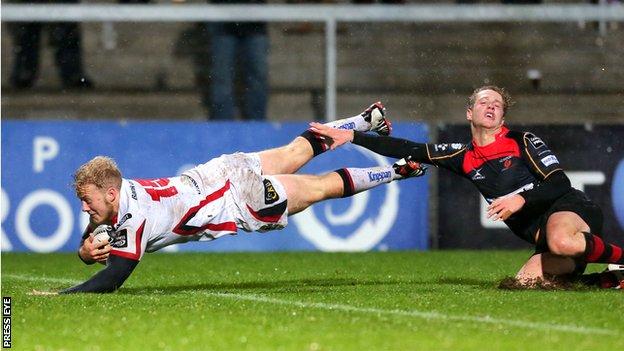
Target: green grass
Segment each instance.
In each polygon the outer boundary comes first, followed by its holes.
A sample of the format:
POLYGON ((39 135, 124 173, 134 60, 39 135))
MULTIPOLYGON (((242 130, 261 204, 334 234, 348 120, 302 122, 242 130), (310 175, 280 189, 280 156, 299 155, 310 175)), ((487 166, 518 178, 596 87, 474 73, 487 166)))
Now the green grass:
POLYGON ((339 254, 320 253, 148 254, 118 293, 104 295, 86 294, 67 296, 31 296, 31 289, 56 290, 86 279, 100 267, 83 265, 74 254, 2 254, 2 296, 12 296, 12 348, 19 350, 237 350, 624 350, 624 297, 621 291, 607 290, 549 291, 513 291, 497 289, 497 283, 505 277, 512 276, 528 256, 528 252, 484 251, 439 251, 435 252, 410 252, 339 254))

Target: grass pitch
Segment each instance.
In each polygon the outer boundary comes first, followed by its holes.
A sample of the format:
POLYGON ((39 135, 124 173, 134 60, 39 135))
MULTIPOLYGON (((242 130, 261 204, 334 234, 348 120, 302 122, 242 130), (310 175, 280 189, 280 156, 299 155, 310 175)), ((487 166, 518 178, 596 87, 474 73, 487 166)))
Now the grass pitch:
POLYGON ((511 291, 498 289, 497 285, 504 277, 512 276, 528 256, 529 252, 477 251, 345 253, 239 253, 233 254, 179 253, 147 254, 122 289, 112 295, 87 294, 67 296, 31 296, 31 290, 56 290, 84 280, 101 267, 83 265, 74 254, 2 254, 2 296, 12 296, 12 344, 18 350, 415 350, 624 350, 624 296, 621 291, 589 289, 574 291, 511 291))

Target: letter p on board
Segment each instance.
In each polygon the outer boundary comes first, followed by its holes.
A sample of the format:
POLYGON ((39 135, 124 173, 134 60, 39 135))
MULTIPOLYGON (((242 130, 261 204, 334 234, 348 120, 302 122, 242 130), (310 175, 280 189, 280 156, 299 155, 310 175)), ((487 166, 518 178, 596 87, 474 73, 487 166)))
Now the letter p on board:
POLYGON ((33 169, 35 173, 41 173, 44 169, 44 163, 55 158, 58 154, 60 148, 58 142, 54 138, 45 136, 36 136, 33 141, 33 169))

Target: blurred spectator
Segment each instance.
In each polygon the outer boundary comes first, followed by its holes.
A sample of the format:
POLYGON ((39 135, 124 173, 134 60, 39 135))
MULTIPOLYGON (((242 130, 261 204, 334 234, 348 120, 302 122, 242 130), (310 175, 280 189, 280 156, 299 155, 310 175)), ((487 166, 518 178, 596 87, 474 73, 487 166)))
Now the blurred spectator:
MULTIPOLYGON (((241 108, 239 110, 241 118, 247 120, 266 120, 266 110, 268 95, 268 67, 267 60, 269 45, 266 22, 222 22, 206 24, 209 28, 211 61, 210 74, 210 83, 208 87, 200 85, 202 100, 208 108, 210 120, 220 119, 225 120, 236 119, 236 88, 237 68, 240 68, 238 76, 242 84, 241 108)), ((266 0, 211 0, 216 4, 264 4, 266 0)))
MULTIPOLYGON (((50 30, 50 43, 55 49, 55 61, 64 88, 91 88, 93 83, 84 73, 82 62, 80 24, 72 22, 44 24, 50 30)), ((37 79, 38 73, 41 31, 44 25, 43 23, 17 23, 12 26, 14 38, 14 59, 10 82, 13 87, 21 89, 32 87, 37 79)), ((47 3, 56 1, 44 0, 25 0, 22 2, 35 3, 47 3)), ((70 3, 77 3, 79 0, 65 0, 59 2, 70 3)))

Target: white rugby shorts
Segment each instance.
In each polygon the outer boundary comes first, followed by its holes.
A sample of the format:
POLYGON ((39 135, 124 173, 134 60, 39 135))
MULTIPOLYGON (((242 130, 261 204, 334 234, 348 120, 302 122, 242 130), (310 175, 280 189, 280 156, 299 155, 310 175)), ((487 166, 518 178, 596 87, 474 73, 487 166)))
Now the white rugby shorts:
POLYGON ((262 175, 260 158, 258 153, 238 153, 222 155, 183 173, 197 181, 201 193, 208 193, 221 186, 229 179, 231 187, 226 196, 226 205, 236 220, 238 227, 246 231, 257 231, 261 232, 283 228, 288 224, 287 197, 285 188, 275 177, 262 175))

